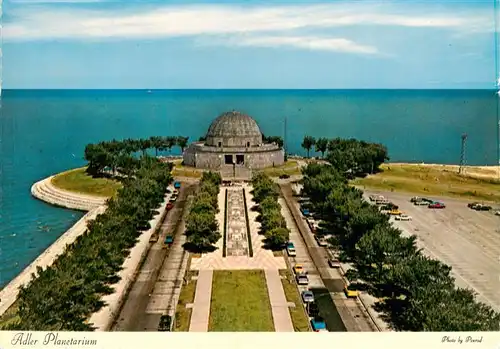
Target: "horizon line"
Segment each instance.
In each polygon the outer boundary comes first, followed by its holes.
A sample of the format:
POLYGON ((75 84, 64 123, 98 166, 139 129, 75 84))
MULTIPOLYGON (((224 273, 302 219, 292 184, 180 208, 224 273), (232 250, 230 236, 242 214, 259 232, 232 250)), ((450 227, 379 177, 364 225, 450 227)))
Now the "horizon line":
POLYGON ((317 91, 332 91, 339 90, 337 91, 356 90, 480 90, 497 91, 497 89, 493 87, 489 88, 456 88, 450 87, 452 88, 2 88, 1 91, 147 91, 204 91, 202 90, 211 91, 268 91, 275 90, 302 91, 306 90, 317 91))

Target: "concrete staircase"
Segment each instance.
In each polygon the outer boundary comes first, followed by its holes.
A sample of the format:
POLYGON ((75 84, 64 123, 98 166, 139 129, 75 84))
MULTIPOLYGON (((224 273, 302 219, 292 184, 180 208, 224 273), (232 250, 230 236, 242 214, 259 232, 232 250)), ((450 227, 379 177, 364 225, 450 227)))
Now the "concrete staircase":
POLYGON ((237 166, 233 169, 232 165, 228 165, 230 166, 223 166, 219 171, 219 172, 224 180, 230 180, 228 179, 239 180, 250 180, 252 176, 252 170, 248 168, 241 166, 237 166))
POLYGON ((50 177, 35 183, 31 188, 31 194, 35 197, 50 204, 51 204, 67 208, 85 211, 90 211, 95 208, 105 204, 107 199, 95 197, 83 194, 74 193, 56 188, 51 182, 53 176, 50 177))

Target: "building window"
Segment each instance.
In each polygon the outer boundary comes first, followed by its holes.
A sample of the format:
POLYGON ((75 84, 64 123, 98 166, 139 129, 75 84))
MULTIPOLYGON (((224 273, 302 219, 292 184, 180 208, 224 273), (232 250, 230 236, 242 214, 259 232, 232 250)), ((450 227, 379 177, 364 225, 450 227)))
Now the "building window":
POLYGON ((247 147, 250 147, 250 142, 247 142, 247 147))
POLYGON ((222 146, 222 142, 218 142, 218 147, 221 147, 222 146))
POLYGON ((225 164, 233 164, 233 155, 224 155, 225 160, 225 164))
POLYGON ((236 155, 236 164, 241 165, 245 164, 244 163, 244 155, 236 155))

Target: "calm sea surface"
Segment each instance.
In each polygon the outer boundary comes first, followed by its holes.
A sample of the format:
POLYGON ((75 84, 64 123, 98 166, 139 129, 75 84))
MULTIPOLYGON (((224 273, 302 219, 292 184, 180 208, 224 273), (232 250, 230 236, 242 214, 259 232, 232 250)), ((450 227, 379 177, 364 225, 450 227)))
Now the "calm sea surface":
POLYGON ((86 143, 104 140, 169 135, 184 135, 193 140, 204 134, 212 120, 220 113, 234 109, 247 113, 255 118, 266 135, 284 135, 284 117, 287 116, 287 141, 289 152, 303 154, 300 145, 304 134, 320 137, 352 137, 385 144, 389 149, 391 161, 403 161, 437 163, 458 163, 460 156, 460 137, 465 131, 468 135, 467 160, 469 164, 496 164, 497 134, 496 97, 493 91, 469 90, 450 91, 430 90, 417 91, 405 90, 362 90, 350 91, 332 90, 207 90, 121 91, 50 91, 4 90, 1 99, 0 190, 0 288, 12 279, 79 218, 83 213, 52 207, 32 198, 29 189, 35 181, 69 168, 83 165, 83 151, 86 143))

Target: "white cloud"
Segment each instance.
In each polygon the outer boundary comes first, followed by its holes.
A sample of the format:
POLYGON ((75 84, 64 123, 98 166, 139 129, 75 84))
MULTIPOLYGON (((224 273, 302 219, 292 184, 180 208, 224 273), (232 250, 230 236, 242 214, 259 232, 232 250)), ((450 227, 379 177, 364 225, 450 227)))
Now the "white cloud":
POLYGON ((377 48, 372 46, 362 45, 344 38, 336 38, 309 36, 273 36, 259 35, 255 36, 239 35, 223 38, 215 38, 198 40, 197 43, 204 46, 211 45, 222 45, 234 47, 242 46, 249 47, 288 47, 319 51, 328 51, 363 54, 379 54, 377 48))
MULTIPOLYGON (((134 13, 131 8, 121 10, 115 8, 106 10, 62 9, 55 5, 19 7, 10 14, 15 20, 4 24, 3 35, 5 41, 52 39, 111 39, 176 37, 185 36, 201 36, 208 40, 221 35, 234 37, 221 43, 248 46, 290 46, 307 49, 368 53, 377 53, 376 48, 357 44, 344 38, 309 37, 299 31, 306 30, 324 31, 328 28, 365 25, 410 27, 447 28, 457 31, 464 31, 468 32, 485 28, 486 24, 492 22, 490 14, 479 13, 475 14, 453 11, 452 7, 433 13, 431 5, 421 8, 412 9, 411 3, 395 8, 393 4, 376 5, 369 3, 350 2, 325 5, 287 6, 255 6, 249 7, 224 5, 198 6, 167 6, 147 9, 136 7, 134 13), (243 34, 253 34, 240 41, 236 40, 243 34)), ((52 0, 56 1, 72 1, 70 0, 52 0)))

